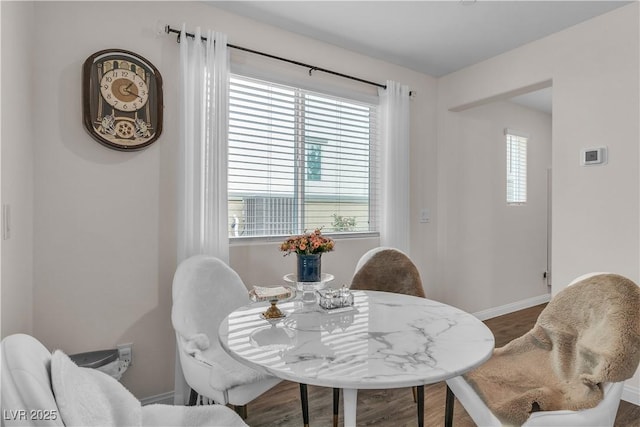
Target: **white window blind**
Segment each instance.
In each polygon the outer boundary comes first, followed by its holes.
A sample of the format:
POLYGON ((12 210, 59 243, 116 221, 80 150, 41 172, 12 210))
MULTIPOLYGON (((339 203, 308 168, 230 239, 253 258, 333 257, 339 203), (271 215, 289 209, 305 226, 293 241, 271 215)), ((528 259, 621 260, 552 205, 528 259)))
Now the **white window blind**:
POLYGON ((378 231, 375 223, 377 178, 378 179, 376 131, 377 106, 260 80, 233 75, 230 82, 229 121, 229 157, 228 180, 230 231, 232 237, 276 236, 294 234, 320 227, 326 232, 363 232, 378 231))
POLYGON ((506 165, 507 169, 506 178, 507 189, 506 194, 507 204, 512 205, 521 205, 526 203, 527 199, 527 147, 528 137, 520 133, 507 129, 505 130, 506 140, 506 165))

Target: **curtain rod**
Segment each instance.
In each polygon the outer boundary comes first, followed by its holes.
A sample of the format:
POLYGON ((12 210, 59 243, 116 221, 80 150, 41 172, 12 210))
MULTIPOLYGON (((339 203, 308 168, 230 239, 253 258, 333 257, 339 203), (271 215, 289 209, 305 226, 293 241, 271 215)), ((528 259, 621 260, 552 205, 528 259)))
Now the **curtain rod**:
MULTIPOLYGON (((281 61, 304 67, 309 69, 309 75, 312 75, 312 71, 319 71, 348 79, 375 86, 381 88, 386 89, 386 85, 381 84, 330 70, 293 60, 277 56, 251 49, 231 44, 227 44, 228 47, 262 56, 281 61)), ((173 33, 178 34, 177 38, 177 42, 180 43, 180 37, 181 31, 170 27, 169 25, 165 25, 165 32, 168 34, 173 33)), ((195 38, 195 34, 187 32, 184 33, 189 37, 195 38)), ((206 37, 201 36, 202 41, 207 41, 206 37)))

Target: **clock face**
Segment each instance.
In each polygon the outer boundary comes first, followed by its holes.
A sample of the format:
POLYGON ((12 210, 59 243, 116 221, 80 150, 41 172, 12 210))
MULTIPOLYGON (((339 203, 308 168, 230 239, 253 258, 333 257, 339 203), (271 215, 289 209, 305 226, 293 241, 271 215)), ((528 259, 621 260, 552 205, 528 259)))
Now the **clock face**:
POLYGON ((115 69, 117 70, 111 70, 104 74, 101 80, 100 88, 101 94, 105 101, 116 109, 122 111, 135 111, 141 109, 148 102, 149 92, 147 84, 141 76, 132 71, 115 69))
POLYGON ((141 149, 151 144, 159 137, 162 130, 162 79, 158 70, 147 60, 132 52, 115 49, 110 49, 95 53, 86 60, 83 67, 83 116, 85 127, 94 138, 107 147, 125 151, 141 149))

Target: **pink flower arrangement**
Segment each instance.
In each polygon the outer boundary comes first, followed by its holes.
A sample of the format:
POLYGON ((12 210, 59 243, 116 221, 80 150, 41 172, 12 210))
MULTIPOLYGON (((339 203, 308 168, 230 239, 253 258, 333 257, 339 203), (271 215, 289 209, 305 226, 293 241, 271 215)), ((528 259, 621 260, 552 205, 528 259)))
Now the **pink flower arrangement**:
POLYGON ((333 239, 322 235, 320 228, 313 230, 313 232, 287 238, 280 246, 281 251, 285 252, 284 256, 294 253, 302 255, 318 254, 320 253, 332 251, 334 248, 334 243, 333 239))

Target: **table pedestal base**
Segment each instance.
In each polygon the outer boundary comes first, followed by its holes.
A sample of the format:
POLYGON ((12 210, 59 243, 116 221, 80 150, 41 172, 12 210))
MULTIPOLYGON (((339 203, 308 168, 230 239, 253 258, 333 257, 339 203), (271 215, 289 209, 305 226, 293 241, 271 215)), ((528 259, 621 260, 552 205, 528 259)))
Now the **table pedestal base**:
POLYGON ((344 416, 344 427, 355 427, 356 425, 357 396, 358 389, 343 389, 344 416))

